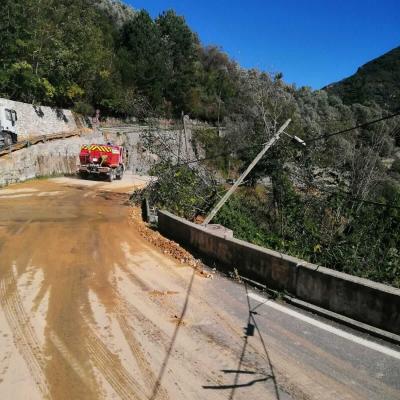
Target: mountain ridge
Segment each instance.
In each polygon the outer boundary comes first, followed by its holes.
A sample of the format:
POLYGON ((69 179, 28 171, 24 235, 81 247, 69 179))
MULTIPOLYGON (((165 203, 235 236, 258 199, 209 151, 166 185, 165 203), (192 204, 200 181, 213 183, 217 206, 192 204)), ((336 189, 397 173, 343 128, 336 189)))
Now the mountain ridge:
POLYGON ((391 50, 359 67, 356 73, 342 80, 328 85, 323 88, 330 94, 336 95, 341 98, 344 103, 348 105, 358 103, 371 106, 374 102, 384 109, 391 111, 397 111, 400 107, 400 45, 391 50))

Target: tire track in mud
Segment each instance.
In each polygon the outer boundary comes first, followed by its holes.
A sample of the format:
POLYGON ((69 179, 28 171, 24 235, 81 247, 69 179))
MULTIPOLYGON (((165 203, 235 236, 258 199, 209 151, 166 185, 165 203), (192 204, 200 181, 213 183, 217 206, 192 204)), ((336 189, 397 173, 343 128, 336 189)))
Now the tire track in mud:
POLYGON ((3 309, 8 323, 13 335, 15 345, 22 356, 34 381, 44 398, 51 398, 48 384, 45 373, 45 360, 38 340, 31 324, 28 316, 23 306, 21 298, 18 292, 17 284, 12 267, 0 281, 0 303, 3 309))
POLYGON ((142 328, 144 333, 146 333, 150 340, 159 345, 163 347, 165 351, 168 349, 169 339, 168 335, 162 330, 150 319, 146 317, 143 313, 139 311, 137 307, 130 303, 125 304, 125 310, 128 316, 129 316, 140 324, 142 328))
MULTIPOLYGON (((140 325, 144 332, 148 331, 147 337, 153 341, 155 345, 162 346, 167 354, 171 343, 171 338, 150 319, 132 303, 125 301, 119 297, 122 304, 120 312, 116 312, 116 316, 127 316, 130 321, 135 321, 135 326, 140 325)), ((132 338, 128 335, 132 334, 132 328, 127 326, 128 332, 124 331, 124 322, 119 320, 119 323, 126 340, 131 347, 131 349, 142 371, 149 371, 149 375, 146 379, 146 385, 149 387, 157 388, 155 399, 162 400, 170 398, 164 387, 160 385, 159 376, 155 375, 145 357, 142 357, 147 364, 144 365, 140 363, 140 354, 135 353, 136 349, 140 348, 140 344, 135 343, 136 338, 132 338), (133 346, 130 345, 132 341, 133 346)), ((161 307, 165 314, 179 314, 181 309, 174 309, 175 305, 167 305, 163 302, 157 301, 153 297, 151 302, 158 307, 161 307)), ((183 363, 183 360, 192 366, 197 364, 195 357, 188 356, 180 352, 179 358, 183 363)), ((129 268, 122 268, 133 284, 137 283, 130 278, 136 275, 127 269, 129 268)), ((180 275, 176 274, 175 278, 178 277, 182 283, 186 284, 186 282, 180 275)), ((146 289, 142 288, 148 295, 150 287, 146 285, 146 289)), ((154 396, 153 391, 150 395, 154 396)), ((212 378, 208 377, 212 382, 212 378)), ((199 374, 193 374, 197 376, 199 374)), ((214 383, 217 384, 216 380, 214 383)))
POLYGON ((3 357, 0 362, 0 385, 2 381, 2 376, 8 371, 11 357, 12 356, 12 352, 10 351, 8 351, 2 354, 3 357))
MULTIPOLYGON (((122 264, 117 266, 126 274, 128 278, 134 285, 138 286, 141 291, 147 292, 151 290, 151 287, 143 280, 136 275, 126 266, 122 264)), ((140 265, 138 264, 134 264, 138 266, 140 265)))
MULTIPOLYGON (((134 357, 140 370, 146 388, 149 388, 151 396, 151 392, 157 383, 157 378, 151 366, 143 352, 142 347, 139 342, 134 335, 133 330, 129 325, 127 319, 123 316, 128 314, 126 310, 122 309, 117 313, 117 319, 120 327, 134 357)), ((162 400, 167 400, 170 398, 164 388, 159 388, 157 399, 162 400)))
POLYGON ((81 380, 82 383, 90 390, 94 392, 95 391, 91 382, 91 376, 87 372, 81 365, 81 364, 71 353, 68 349, 64 342, 60 339, 54 331, 50 331, 49 335, 49 340, 58 351, 65 361, 74 371, 81 380))
MULTIPOLYGON (((135 306, 134 310, 128 305, 124 305, 125 302, 118 295, 120 304, 115 313, 118 323, 125 338, 140 370, 146 388, 150 388, 149 394, 151 397, 151 392, 157 384, 157 377, 142 350, 142 346, 135 336, 134 331, 130 325, 126 316, 128 316, 134 320, 138 320, 143 321, 150 322, 135 306)), ((145 281, 141 279, 135 274, 125 265, 119 265, 120 269, 124 272, 130 281, 135 285, 139 286, 140 289, 145 292, 149 292, 151 288, 145 281)), ((169 398, 167 391, 162 387, 160 386, 157 397, 160 400, 168 400, 169 398)), ((135 261, 134 264, 139 266, 135 261)), ((154 323, 152 327, 155 328, 154 323)))
POLYGON ((8 226, 8 232, 11 237, 21 235, 19 234, 23 233, 32 221, 32 219, 31 219, 22 223, 18 222, 12 225, 8 226))
MULTIPOLYGON (((111 296, 115 298, 116 302, 111 310, 119 326, 132 355, 133 356, 141 374, 143 391, 148 391, 148 399, 151 395, 151 390, 156 386, 157 378, 144 352, 139 340, 136 338, 132 324, 134 321, 143 320, 150 322, 144 315, 135 308, 134 312, 126 302, 122 299, 117 290, 112 290, 114 294, 111 296)), ((170 398, 164 388, 160 388, 158 399, 161 400, 167 400, 170 398)), ((89 326, 90 323, 86 315, 86 322, 89 326)), ((118 285, 114 281, 113 286, 118 285)), ((150 289, 146 286, 146 291, 150 289)), ((140 386, 140 383, 134 383, 140 386)), ((142 285, 146 285, 143 281, 142 285)))
POLYGON ((90 358, 93 363, 94 367, 98 369, 108 382, 113 389, 119 396, 123 400, 145 400, 148 398, 141 385, 126 369, 122 364, 118 356, 110 351, 105 344, 88 325, 87 328, 86 345, 90 358))

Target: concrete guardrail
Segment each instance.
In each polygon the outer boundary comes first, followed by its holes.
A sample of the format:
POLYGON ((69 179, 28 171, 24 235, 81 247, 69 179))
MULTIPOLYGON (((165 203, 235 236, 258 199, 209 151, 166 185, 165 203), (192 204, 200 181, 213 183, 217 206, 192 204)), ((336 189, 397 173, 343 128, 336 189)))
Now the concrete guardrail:
POLYGON ((162 234, 191 249, 205 258, 214 260, 218 263, 232 270, 236 268, 240 275, 247 277, 274 289, 286 291, 299 299, 358 321, 400 335, 400 290, 395 288, 312 264, 296 258, 233 238, 226 238, 213 234, 202 227, 165 211, 158 211, 158 227, 162 234))

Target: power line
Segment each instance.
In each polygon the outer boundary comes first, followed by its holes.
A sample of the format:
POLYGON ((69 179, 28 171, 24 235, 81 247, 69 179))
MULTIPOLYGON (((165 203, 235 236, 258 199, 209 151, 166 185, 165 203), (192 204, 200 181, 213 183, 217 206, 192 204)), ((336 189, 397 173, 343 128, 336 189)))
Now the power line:
POLYGON ((377 119, 349 128, 337 132, 325 134, 306 140, 305 139, 306 144, 315 142, 322 139, 326 139, 337 135, 346 133, 357 129, 364 128, 377 123, 380 122, 391 119, 400 115, 400 110, 399 112, 377 119))
POLYGON ((176 166, 179 166, 188 165, 204 161, 216 159, 220 157, 232 155, 234 153, 240 152, 251 149, 258 148, 264 145, 264 143, 260 144, 242 147, 241 148, 233 149, 229 151, 221 153, 211 156, 202 158, 198 158, 190 160, 176 164, 176 166))
MULTIPOLYGON (((307 140, 304 140, 306 144, 312 143, 319 140, 329 138, 333 136, 346 133, 358 129, 367 127, 374 124, 400 116, 400 110, 399 112, 383 117, 349 128, 342 130, 337 132, 324 134, 307 140)), ((255 144, 257 145, 246 146, 217 154, 212 156, 202 158, 198 158, 190 160, 177 164, 177 166, 188 165, 204 161, 211 160, 221 157, 226 156, 232 155, 232 153, 245 151, 263 146, 265 144, 255 144)))
MULTIPOLYGON (((367 127, 374 124, 400 116, 400 110, 399 112, 377 119, 349 128, 342 130, 337 132, 325 134, 309 139, 303 141, 307 144, 323 139, 326 139, 337 135, 342 134, 358 129, 367 127)), ((175 164, 175 168, 176 167, 193 164, 205 161, 212 160, 222 157, 232 155, 232 154, 260 147, 266 144, 264 143, 241 147, 207 157, 193 159, 182 162, 175 164)))

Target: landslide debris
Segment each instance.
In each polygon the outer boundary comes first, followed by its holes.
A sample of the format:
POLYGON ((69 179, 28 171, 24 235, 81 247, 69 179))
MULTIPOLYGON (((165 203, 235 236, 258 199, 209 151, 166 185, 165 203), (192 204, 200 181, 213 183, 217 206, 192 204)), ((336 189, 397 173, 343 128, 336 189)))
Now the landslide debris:
POLYGON ((133 207, 131 214, 131 221, 134 222, 137 229, 142 237, 159 249, 166 255, 170 256, 182 264, 186 264, 194 268, 199 275, 208 278, 213 278, 213 275, 204 270, 202 262, 180 246, 179 244, 162 236, 158 231, 151 229, 149 225, 142 220, 140 207, 133 207))

